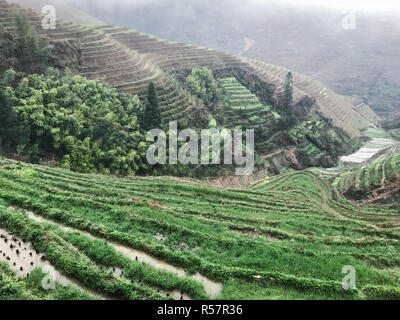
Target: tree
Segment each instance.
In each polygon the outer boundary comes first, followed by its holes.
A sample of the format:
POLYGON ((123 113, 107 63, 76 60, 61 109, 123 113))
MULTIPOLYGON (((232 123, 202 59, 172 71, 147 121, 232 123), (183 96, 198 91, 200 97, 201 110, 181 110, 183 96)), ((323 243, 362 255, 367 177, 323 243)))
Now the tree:
POLYGON ((283 108, 284 113, 288 114, 292 113, 293 95, 293 80, 292 73, 288 72, 286 76, 284 88, 283 101, 283 108))
POLYGON ((218 87, 211 70, 205 67, 200 68, 196 68, 192 69, 191 75, 188 76, 186 80, 187 85, 192 93, 200 99, 204 101, 205 105, 209 107, 217 103, 218 97, 218 87))
POLYGON ((0 84, 1 88, 4 88, 8 86, 11 86, 13 82, 15 79, 16 72, 11 68, 10 67, 3 75, 3 76, 2 80, 0 84))
POLYGON ((161 124, 161 113, 156 93, 154 83, 150 81, 148 88, 148 95, 142 121, 142 127, 144 131, 148 131, 152 129, 159 128, 160 128, 161 124))
POLYGON ((97 80, 88 80, 82 77, 69 74, 61 76, 49 68, 47 75, 32 75, 21 80, 18 85, 3 88, 5 84, 12 82, 13 72, 9 71, 4 75, 1 90, 1 98, 4 103, 0 103, 1 114, 0 121, 1 142, 7 151, 16 153, 31 161, 39 161, 47 158, 60 160, 63 167, 82 172, 109 172, 117 174, 129 174, 148 169, 145 161, 146 149, 145 137, 141 134, 137 116, 140 111, 140 103, 138 97, 120 93, 97 80))
POLYGON ((7 29, 0 27, 0 72, 11 66, 15 68, 17 72, 22 72, 24 75, 34 73, 42 73, 49 66, 55 64, 56 58, 53 54, 53 47, 47 37, 38 34, 24 13, 16 11, 13 17, 13 28, 7 29))
POLYGON ((0 82, 0 144, 4 144, 1 146, 6 149, 9 149, 12 145, 16 146, 19 144, 23 144, 23 138, 21 134, 21 128, 19 124, 18 120, 13 110, 14 97, 11 92, 12 91, 11 87, 14 81, 16 73, 13 69, 9 69, 5 71, 0 82))
POLYGON ((283 129, 290 129, 296 123, 297 119, 293 111, 293 77, 291 72, 288 72, 286 76, 283 93, 281 97, 279 105, 280 109, 281 117, 279 124, 283 129))
POLYGON ((219 124, 222 126, 223 126, 227 112, 226 111, 227 109, 223 107, 217 107, 214 114, 217 122, 219 124))

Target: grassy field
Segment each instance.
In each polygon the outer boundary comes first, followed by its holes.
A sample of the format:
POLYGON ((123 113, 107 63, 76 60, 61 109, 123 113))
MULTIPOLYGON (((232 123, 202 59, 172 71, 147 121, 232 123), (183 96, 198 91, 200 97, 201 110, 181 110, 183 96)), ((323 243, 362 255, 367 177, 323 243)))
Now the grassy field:
POLYGON ((23 279, 18 279, 13 272, 9 268, 6 263, 0 263, 0 300, 75 300, 90 300, 94 297, 82 292, 71 286, 63 286, 59 284, 56 285, 55 289, 51 290, 46 290, 40 285, 45 275, 41 271, 40 269, 36 269, 30 274, 29 278, 23 279))
MULTIPOLYGON (((84 286, 109 298, 128 299, 145 299, 174 298, 173 292, 178 292, 188 298, 197 299, 213 298, 218 299, 325 299, 400 298, 399 268, 399 214, 397 210, 354 206, 343 198, 326 182, 310 171, 283 174, 257 183, 251 189, 238 191, 210 188, 197 181, 182 183, 170 178, 121 178, 109 176, 79 174, 64 170, 20 163, 3 158, 0 162, 0 228, 30 243, 61 273, 73 279, 84 286), (354 266, 357 276, 357 290, 342 289, 342 268, 346 265, 354 266), (135 250, 138 260, 128 254, 128 250, 135 250), (123 274, 113 273, 110 268, 123 270, 123 274), (122 245, 126 251, 117 250, 122 245)), ((29 296, 31 289, 22 279, 21 286, 16 289, 22 297, 29 296)), ((13 298, 13 293, 4 293, 2 298, 13 298)))

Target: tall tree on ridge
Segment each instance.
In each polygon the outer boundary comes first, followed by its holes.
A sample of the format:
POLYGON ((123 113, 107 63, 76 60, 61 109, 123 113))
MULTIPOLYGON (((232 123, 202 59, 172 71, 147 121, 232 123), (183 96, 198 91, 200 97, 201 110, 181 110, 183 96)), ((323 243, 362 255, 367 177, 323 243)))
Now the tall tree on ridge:
POLYGON ((279 103, 280 107, 280 112, 282 116, 280 122, 281 126, 285 129, 289 129, 295 124, 297 120, 295 115, 293 111, 293 77, 291 72, 288 72, 285 79, 284 90, 279 103))
POLYGON ((154 83, 150 81, 148 88, 148 95, 146 104, 143 116, 142 126, 145 131, 152 130, 150 129, 160 128, 161 124, 161 113, 156 93, 154 83))
POLYGON ((283 106, 284 110, 283 110, 286 114, 290 114, 292 113, 291 110, 293 102, 293 77, 291 72, 288 72, 286 76, 284 88, 283 102, 283 106))

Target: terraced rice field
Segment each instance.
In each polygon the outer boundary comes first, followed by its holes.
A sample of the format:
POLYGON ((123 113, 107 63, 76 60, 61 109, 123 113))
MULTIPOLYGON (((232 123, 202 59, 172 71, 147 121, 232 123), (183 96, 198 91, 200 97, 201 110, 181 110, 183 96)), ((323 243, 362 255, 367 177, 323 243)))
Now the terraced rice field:
POLYGON ((396 141, 400 141, 400 129, 393 129, 395 130, 391 130, 390 133, 391 138, 395 139, 396 141))
POLYGON ((316 161, 325 156, 325 153, 309 141, 306 141, 306 142, 302 144, 298 150, 301 151, 305 152, 309 158, 316 161))
POLYGON ((390 138, 387 132, 381 129, 369 128, 367 132, 366 131, 366 135, 373 139, 370 141, 357 151, 350 155, 341 157, 341 161, 346 163, 362 163, 367 161, 373 157, 380 152, 396 144, 396 141, 390 138))
POLYGON ((400 298, 399 283, 399 213, 395 210, 353 206, 339 195, 325 181, 309 171, 283 175, 258 182, 249 190, 227 190, 211 188, 196 181, 179 182, 170 178, 121 178, 109 176, 79 174, 64 170, 26 164, 2 158, 0 162, 0 226, 9 236, 28 244, 60 273, 77 284, 106 299, 205 299, 354 298, 400 298), (354 266, 357 272, 357 290, 342 289, 342 268, 345 264, 354 266))
POLYGON ((356 192, 359 191, 364 191, 368 193, 373 190, 384 186, 394 179, 400 176, 400 153, 394 153, 381 158, 376 161, 367 164, 356 170, 344 173, 335 180, 334 185, 339 191, 344 192, 350 189, 356 192))
POLYGON ((369 197, 371 201, 374 201, 391 197, 393 192, 396 192, 396 180, 400 174, 400 148, 398 141, 394 140, 391 133, 378 128, 369 128, 365 134, 371 138, 361 149, 351 155, 342 157, 341 161, 346 165, 339 167, 340 171, 332 184, 339 192, 346 193, 349 197, 353 197, 365 199, 369 197))
MULTIPOLYGON (((145 99, 147 86, 151 82, 155 83, 164 121, 177 120, 184 120, 187 115, 187 109, 196 105, 191 95, 169 76, 170 71, 183 70, 204 66, 208 67, 213 70, 231 70, 239 68, 255 74, 268 83, 274 86, 277 96, 283 89, 285 76, 289 70, 259 61, 242 58, 228 53, 207 48, 164 40, 126 27, 103 24, 80 25, 66 21, 57 20, 57 29, 44 31, 40 26, 40 18, 32 11, 24 10, 39 32, 45 32, 55 44, 60 43, 67 46, 74 41, 78 43, 78 47, 73 49, 78 60, 80 74, 91 79, 100 78, 122 91, 138 95, 141 99, 145 99)), ((352 136, 359 136, 362 129, 368 127, 369 123, 377 120, 375 113, 365 105, 355 107, 356 103, 327 89, 324 85, 298 73, 294 73, 294 102, 299 103, 308 97, 314 97, 321 112, 327 117, 333 119, 334 124, 343 129, 352 136)), ((0 23, 7 27, 12 27, 12 6, 0 0, 0 23)))
POLYGON ((225 125, 228 127, 235 128, 253 127, 258 125, 267 126, 273 114, 272 113, 271 106, 262 105, 257 97, 253 94, 245 87, 238 82, 236 78, 225 78, 219 79, 219 83, 223 89, 228 98, 229 107, 226 113, 225 120, 225 125))
MULTIPOLYGON (((102 298, 99 294, 95 294, 88 288, 84 287, 67 277, 57 272, 54 268, 45 258, 43 254, 39 254, 36 250, 33 249, 30 243, 27 243, 21 239, 11 235, 7 231, 0 228, 0 260, 1 264, 0 269, 0 273, 3 273, 2 277, 9 271, 10 278, 16 276, 22 279, 27 278, 31 281, 33 275, 40 276, 42 270, 46 273, 54 272, 52 274, 58 283, 59 287, 67 287, 67 290, 71 291, 71 294, 81 296, 85 299, 102 298)), ((49 287, 52 282, 48 282, 49 287)), ((10 209, 13 210, 12 206, 10 209)))
POLYGON ((75 287, 70 285, 65 286, 58 283, 56 283, 54 289, 50 290, 47 290, 42 287, 42 281, 45 280, 42 271, 38 268, 32 271, 28 278, 22 278, 17 281, 13 272, 8 267, 6 263, 0 263, 0 300, 76 300, 91 300, 95 297, 89 295, 86 293, 81 291, 75 287))
POLYGON ((325 86, 324 84, 309 77, 285 68, 259 61, 246 58, 241 59, 246 62, 265 80, 275 85, 282 90, 286 74, 292 71, 294 88, 294 103, 298 103, 307 95, 316 99, 316 103, 320 111, 327 117, 332 119, 334 124, 339 127, 344 129, 350 136, 360 136, 362 130, 368 128, 370 123, 376 124, 379 118, 371 108, 364 104, 357 104, 352 98, 339 95, 325 86))

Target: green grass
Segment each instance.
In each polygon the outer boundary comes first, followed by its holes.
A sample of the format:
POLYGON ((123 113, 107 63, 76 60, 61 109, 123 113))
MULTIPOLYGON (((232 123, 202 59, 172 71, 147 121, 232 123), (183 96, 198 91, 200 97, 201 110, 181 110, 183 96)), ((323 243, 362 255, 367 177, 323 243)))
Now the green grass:
POLYGON ((218 299, 226 299, 235 297, 245 299, 302 298, 368 298, 370 294, 382 298, 397 297, 391 288, 398 288, 398 272, 390 271, 400 265, 399 248, 398 212, 392 209, 356 207, 344 199, 326 182, 310 171, 283 174, 258 183, 251 189, 242 191, 215 189, 196 183, 180 183, 167 178, 120 178, 111 176, 87 175, 35 165, 30 165, 2 159, 0 163, 0 225, 16 236, 24 237, 48 256, 51 263, 60 271, 93 289, 114 297, 131 299, 158 298, 155 288, 184 290, 194 298, 205 298, 202 286, 188 278, 180 278, 147 266, 140 266, 114 252, 108 244, 112 241, 143 251, 152 256, 193 273, 197 272, 224 285, 218 299), (45 224, 31 221, 23 215, 23 210, 30 210, 45 218, 79 230, 85 231, 107 242, 101 243, 78 234, 69 233, 45 224), (343 265, 353 265, 357 272, 357 291, 344 291, 341 286, 343 265), (98 268, 107 262, 111 264, 129 270, 123 278, 114 277, 98 268), (15 213, 6 208, 11 205, 19 209, 15 213), (163 234, 162 239, 157 238, 156 234, 163 234), (54 239, 49 244, 46 238, 54 239))
POLYGON ((390 137, 387 131, 384 130, 379 128, 368 128, 368 129, 365 133, 365 135, 371 138, 378 138, 385 139, 389 139, 390 137))
POLYGON ((45 290, 42 286, 42 281, 46 274, 41 272, 43 271, 38 268, 34 269, 30 274, 28 278, 19 279, 15 275, 9 268, 7 264, 3 262, 4 263, 0 263, 0 300, 92 300, 93 298, 89 295, 84 293, 72 286, 63 286, 57 283, 55 289, 51 289, 45 290))

